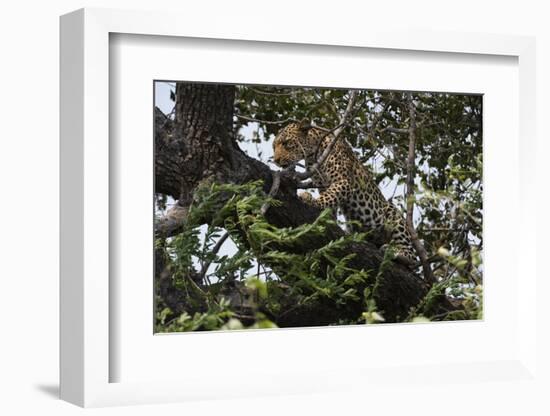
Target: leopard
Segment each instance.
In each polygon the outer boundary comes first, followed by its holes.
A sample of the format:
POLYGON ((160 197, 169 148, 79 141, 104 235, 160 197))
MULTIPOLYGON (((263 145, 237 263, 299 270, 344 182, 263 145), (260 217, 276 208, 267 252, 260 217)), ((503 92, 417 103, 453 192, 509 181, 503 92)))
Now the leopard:
POLYGON ((273 142, 273 162, 283 169, 296 165, 303 160, 307 169, 316 168, 307 187, 320 190, 317 199, 308 191, 302 192, 298 196, 305 204, 321 209, 330 208, 334 211, 339 210, 349 224, 358 223, 364 231, 375 230, 382 230, 387 242, 380 247, 384 253, 389 246, 393 247, 394 259, 412 269, 418 262, 411 235, 403 215, 399 208, 386 199, 374 179, 372 172, 361 162, 348 141, 338 136, 322 164, 317 163, 325 150, 333 142, 334 132, 314 125, 307 119, 288 124, 278 131, 273 142))

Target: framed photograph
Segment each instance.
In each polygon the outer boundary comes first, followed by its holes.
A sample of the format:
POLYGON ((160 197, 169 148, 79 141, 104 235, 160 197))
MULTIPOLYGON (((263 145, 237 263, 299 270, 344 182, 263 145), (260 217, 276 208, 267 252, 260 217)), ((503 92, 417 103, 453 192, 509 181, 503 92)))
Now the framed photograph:
POLYGON ((383 394, 397 378, 404 395, 432 384, 473 383, 496 395, 496 384, 536 386, 536 323, 524 317, 536 315, 536 270, 531 241, 535 241, 536 219, 527 213, 535 166, 534 39, 511 36, 439 33, 378 28, 359 33, 345 30, 328 39, 323 31, 278 30, 268 24, 245 35, 234 34, 229 24, 206 29, 197 22, 183 27, 173 14, 86 9, 61 17, 61 398, 84 407, 301 393, 369 391, 383 394))
POLYGON ((483 185, 482 94, 415 92, 261 85, 244 85, 154 80, 155 262, 155 333, 221 330, 234 330, 482 319, 483 305, 483 185))

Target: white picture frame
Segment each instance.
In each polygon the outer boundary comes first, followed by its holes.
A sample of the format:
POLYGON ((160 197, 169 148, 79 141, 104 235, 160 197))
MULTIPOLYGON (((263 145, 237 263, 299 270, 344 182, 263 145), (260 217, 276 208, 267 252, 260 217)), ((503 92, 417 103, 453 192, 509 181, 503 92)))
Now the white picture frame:
MULTIPOLYGON (((284 44, 321 45, 392 50, 427 51, 444 54, 501 55, 517 58, 519 70, 519 120, 520 212, 525 213, 532 197, 536 165, 535 104, 535 40, 528 37, 463 33, 435 33, 391 27, 362 29, 354 27, 331 34, 313 25, 310 30, 288 27, 282 32, 277 24, 266 23, 243 34, 235 34, 233 21, 220 20, 216 25, 206 26, 199 20, 184 20, 178 14, 96 9, 83 9, 61 17, 61 331, 60 348, 61 398, 83 407, 146 403, 154 403, 267 394, 309 393, 369 388, 383 390, 390 377, 402 377, 399 369, 385 367, 364 369, 334 368, 321 374, 305 372, 270 374, 270 378, 260 383, 254 381, 240 388, 212 382, 208 377, 184 379, 180 381, 110 382, 110 366, 115 357, 109 347, 110 298, 109 293, 109 189, 110 185, 109 128, 109 35, 116 33, 155 36, 273 42, 284 44)), ((536 217, 522 214, 518 220, 518 261, 523 265, 522 286, 518 288, 513 320, 521 323, 516 334, 517 348, 504 360, 456 364, 452 362, 421 363, 406 370, 413 378, 403 377, 409 389, 416 389, 447 379, 438 377, 444 371, 452 372, 455 380, 481 384, 487 380, 503 380, 523 386, 527 380, 534 387, 541 386, 537 373, 537 328, 535 319, 524 319, 536 315, 537 269, 528 242, 536 241, 536 217), (470 374, 477 374, 472 382, 470 374)))

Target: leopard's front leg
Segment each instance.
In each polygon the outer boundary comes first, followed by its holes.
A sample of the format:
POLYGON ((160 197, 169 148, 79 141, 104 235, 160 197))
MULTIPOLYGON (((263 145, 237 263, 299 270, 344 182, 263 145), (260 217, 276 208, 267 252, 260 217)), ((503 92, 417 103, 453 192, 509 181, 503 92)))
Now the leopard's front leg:
POLYGON ((320 173, 316 173, 318 174, 315 174, 307 181, 302 182, 301 185, 303 185, 303 189, 308 188, 325 189, 327 186, 327 182, 320 173))
POLYGON ((386 226, 391 233, 391 241, 395 250, 395 259, 404 264, 410 267, 414 266, 418 261, 412 241, 412 237, 408 229, 405 221, 400 212, 395 207, 391 206, 388 215, 389 218, 386 223, 386 226))
POLYGON ((350 187, 348 180, 340 180, 332 183, 322 192, 320 194, 318 198, 315 198, 308 192, 301 193, 299 196, 302 201, 307 204, 321 209, 328 208, 333 208, 337 207, 344 197, 349 193, 350 187))

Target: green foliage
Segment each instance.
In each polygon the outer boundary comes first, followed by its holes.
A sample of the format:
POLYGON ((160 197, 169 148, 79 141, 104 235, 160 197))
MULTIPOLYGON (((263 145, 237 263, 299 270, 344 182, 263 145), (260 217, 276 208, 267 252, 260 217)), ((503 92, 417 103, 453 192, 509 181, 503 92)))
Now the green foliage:
MULTIPOLYGON (((451 255, 448 250, 441 248, 438 254, 445 258, 446 264, 455 270, 449 279, 442 280, 433 285, 421 303, 414 308, 407 319, 408 321, 417 322, 428 319, 441 321, 452 320, 483 319, 483 286, 479 283, 474 282, 481 282, 481 275, 477 275, 477 270, 469 268, 470 261, 458 256, 451 255), (441 313, 437 310, 437 306, 441 297, 447 297, 452 301, 461 305, 461 309, 454 311, 441 313)), ((479 253, 473 252, 474 261, 472 262, 477 263, 481 261, 479 253)))
MULTIPOLYGON (((163 321, 161 320, 157 325, 157 332, 181 332, 201 330, 210 330, 219 329, 224 325, 226 321, 233 316, 233 312, 229 308, 229 302, 222 298, 220 301, 212 305, 207 312, 203 313, 197 312, 192 316, 185 312, 176 318, 168 322, 163 321)), ((169 310, 166 313, 167 316, 170 312, 169 310)))
POLYGON ((171 311, 158 304, 157 331, 186 331, 212 329, 234 329, 275 327, 267 316, 279 313, 284 299, 297 299, 300 306, 321 298, 329 299, 337 305, 345 306, 347 302, 359 300, 358 288, 370 277, 368 271, 354 269, 349 265, 355 255, 341 255, 349 245, 364 240, 365 234, 348 234, 314 249, 304 250, 309 241, 323 239, 328 228, 337 226, 330 210, 324 210, 313 223, 293 228, 278 228, 268 223, 260 213, 261 206, 267 201, 278 204, 263 193, 260 181, 243 185, 213 184, 199 190, 189 215, 189 221, 184 232, 166 243, 166 257, 176 286, 189 295, 189 309, 203 311, 173 316, 171 311), (231 256, 221 256, 211 250, 223 232, 228 232, 231 240, 237 245, 237 252, 231 256), (195 219, 203 218, 206 212, 215 218, 200 237, 201 224, 195 219), (225 299, 224 294, 237 287, 241 296, 237 299, 225 299), (197 269, 209 264, 214 266, 205 271, 197 269), (196 281, 192 276, 203 276, 202 281, 196 281))

